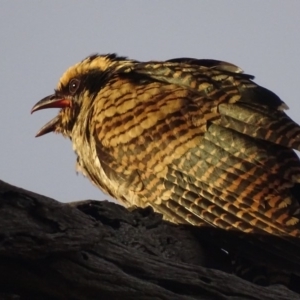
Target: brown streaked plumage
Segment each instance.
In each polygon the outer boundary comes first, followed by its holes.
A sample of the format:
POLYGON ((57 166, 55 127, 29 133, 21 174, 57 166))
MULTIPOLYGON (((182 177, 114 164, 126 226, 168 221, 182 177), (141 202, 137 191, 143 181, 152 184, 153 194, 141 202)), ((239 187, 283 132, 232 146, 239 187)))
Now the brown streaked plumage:
POLYGON ((57 117, 45 125, 37 135, 54 131, 70 138, 77 156, 77 168, 97 186, 123 203, 127 207, 134 205, 144 207, 150 205, 172 222, 199 225, 207 224, 226 229, 261 234, 267 233, 283 237, 300 237, 299 211, 300 177, 300 161, 293 149, 300 149, 300 127, 284 113, 287 105, 272 92, 254 83, 252 76, 242 73, 241 69, 231 64, 213 60, 200 60, 185 58, 166 61, 140 62, 113 55, 92 55, 70 68, 63 74, 53 95, 45 98, 36 104, 32 111, 50 107, 62 107, 57 117))

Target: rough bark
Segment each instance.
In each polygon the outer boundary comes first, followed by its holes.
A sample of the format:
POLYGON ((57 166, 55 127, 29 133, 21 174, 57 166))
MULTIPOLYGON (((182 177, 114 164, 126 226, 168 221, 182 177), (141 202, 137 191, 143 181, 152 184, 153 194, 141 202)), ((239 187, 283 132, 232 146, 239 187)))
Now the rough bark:
POLYGON ((226 272, 230 272, 230 263, 226 254, 212 243, 208 242, 208 229, 200 229, 195 236, 194 228, 187 226, 179 226, 163 221, 160 215, 156 214, 150 209, 138 209, 129 211, 120 206, 110 202, 84 201, 67 204, 60 203, 52 199, 12 186, 0 181, 0 299, 130 299, 190 300, 197 299, 300 299, 299 295, 282 286, 259 287, 226 272))

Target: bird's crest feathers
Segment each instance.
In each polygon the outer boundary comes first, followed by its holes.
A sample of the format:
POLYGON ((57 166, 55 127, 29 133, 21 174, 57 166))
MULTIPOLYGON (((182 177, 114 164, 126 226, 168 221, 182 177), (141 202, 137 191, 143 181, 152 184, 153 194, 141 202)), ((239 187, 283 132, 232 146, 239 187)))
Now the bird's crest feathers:
POLYGON ((79 77, 93 70, 98 70, 104 72, 106 71, 117 63, 126 62, 126 57, 119 57, 114 54, 101 55, 95 54, 90 56, 89 56, 80 62, 68 68, 66 72, 61 77, 57 86, 57 90, 61 89, 69 83, 70 79, 79 77))

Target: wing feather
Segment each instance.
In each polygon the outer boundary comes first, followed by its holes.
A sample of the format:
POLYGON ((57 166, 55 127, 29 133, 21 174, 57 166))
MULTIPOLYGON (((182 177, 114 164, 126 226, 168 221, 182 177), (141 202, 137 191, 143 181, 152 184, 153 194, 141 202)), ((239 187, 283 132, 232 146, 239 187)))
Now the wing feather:
POLYGON ((97 124, 94 133, 99 158, 105 168, 108 177, 128 187, 128 203, 145 206, 150 204, 158 211, 163 212, 166 218, 178 222, 205 223, 227 229, 236 229, 247 232, 264 232, 280 235, 300 236, 299 215, 299 201, 293 194, 292 188, 300 177, 300 163, 292 148, 300 150, 300 127, 281 110, 286 106, 276 95, 254 83, 251 76, 244 74, 236 67, 212 61, 207 62, 184 59, 164 62, 137 63, 128 70, 118 73, 119 79, 107 84, 98 95, 98 101, 104 101, 102 113, 107 117, 97 124))

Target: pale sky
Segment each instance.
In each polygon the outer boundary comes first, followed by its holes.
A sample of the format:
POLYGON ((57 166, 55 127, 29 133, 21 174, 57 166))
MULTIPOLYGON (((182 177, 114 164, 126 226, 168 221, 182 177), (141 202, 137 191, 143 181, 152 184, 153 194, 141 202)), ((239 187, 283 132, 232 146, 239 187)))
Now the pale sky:
POLYGON ((1 84, 0 131, 0 179, 7 182, 62 201, 107 198, 84 177, 75 173, 75 158, 70 141, 58 135, 49 134, 39 138, 34 137, 39 128, 56 115, 57 110, 46 110, 30 115, 31 108, 38 100, 52 93, 62 73, 70 66, 93 53, 115 53, 139 60, 161 60, 179 57, 211 58, 228 61, 239 66, 247 73, 255 75, 256 82, 274 91, 290 108, 288 114, 300 124, 300 97, 299 93, 300 79, 300 0, 279 1, 275 0, 227 1, 200 0, 190 1, 163 0, 139 1, 114 0, 98 1, 61 0, 41 1, 10 1, 0 0, 0 80, 1 84))

